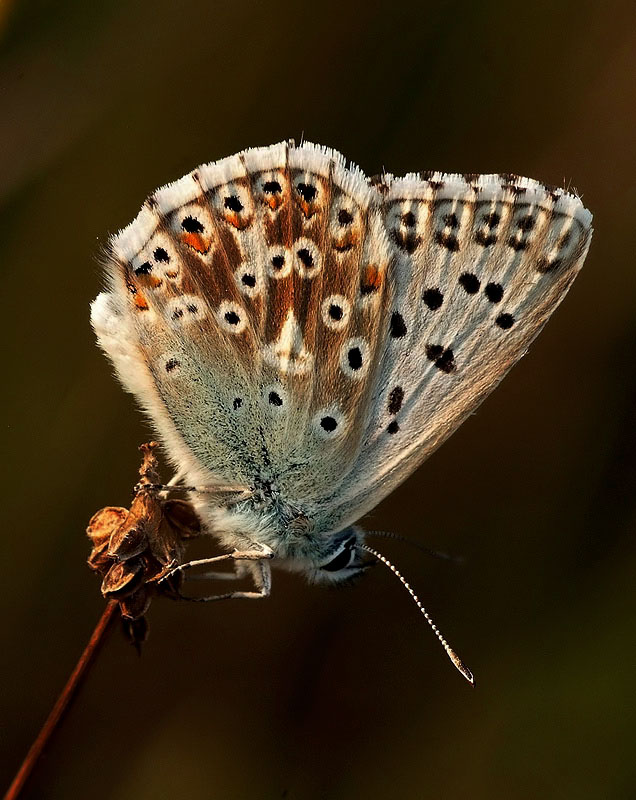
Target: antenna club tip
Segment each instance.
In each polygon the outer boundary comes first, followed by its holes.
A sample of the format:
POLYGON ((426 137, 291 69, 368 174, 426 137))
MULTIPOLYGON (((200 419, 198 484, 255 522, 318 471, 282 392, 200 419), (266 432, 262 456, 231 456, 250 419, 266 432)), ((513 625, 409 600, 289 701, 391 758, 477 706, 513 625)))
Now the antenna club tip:
POLYGON ((448 648, 447 652, 450 658, 454 665, 472 687, 476 686, 473 674, 465 665, 458 656, 452 648, 448 648))

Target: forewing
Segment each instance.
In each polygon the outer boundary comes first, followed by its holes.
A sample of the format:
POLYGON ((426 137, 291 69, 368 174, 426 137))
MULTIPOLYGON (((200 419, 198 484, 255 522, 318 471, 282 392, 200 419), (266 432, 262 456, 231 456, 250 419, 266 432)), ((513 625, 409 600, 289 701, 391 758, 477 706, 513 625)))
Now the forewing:
POLYGON ((565 295, 583 263, 591 238, 591 216, 575 196, 514 175, 459 176, 436 173, 426 177, 386 178, 379 187, 385 193, 381 211, 391 245, 388 273, 393 295, 385 325, 379 369, 374 379, 373 401, 357 461, 334 494, 326 499, 323 524, 330 528, 344 527, 373 507, 413 471, 472 412, 523 354, 565 295))
POLYGON ((369 376, 375 367, 374 350, 381 337, 380 317, 358 298, 368 278, 375 293, 383 281, 365 248, 378 248, 385 235, 377 213, 368 229, 368 208, 378 197, 361 172, 345 168, 344 159, 336 152, 309 145, 297 148, 285 143, 247 151, 199 169, 152 194, 134 223, 111 240, 107 265, 110 289, 94 303, 92 318, 101 344, 112 359, 125 386, 135 394, 153 421, 180 469, 204 481, 245 484, 272 483, 285 500, 315 506, 354 465, 364 430, 357 422, 369 405, 369 376), (346 362, 348 352, 357 348, 353 332, 365 330, 353 369, 346 362))

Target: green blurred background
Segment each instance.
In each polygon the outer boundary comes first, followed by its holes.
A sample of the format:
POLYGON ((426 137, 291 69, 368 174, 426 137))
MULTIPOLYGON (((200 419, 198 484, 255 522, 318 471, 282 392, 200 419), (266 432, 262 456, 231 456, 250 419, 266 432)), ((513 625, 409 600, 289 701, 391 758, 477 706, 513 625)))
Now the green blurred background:
POLYGON ((105 236, 131 221, 149 191, 202 163, 250 146, 301 136, 339 149, 371 174, 381 170, 512 171, 578 189, 595 216, 595 236, 584 272, 529 354, 462 429, 365 522, 466 557, 461 569, 425 557, 395 542, 383 543, 419 592, 443 631, 477 675, 475 691, 463 682, 402 590, 385 570, 375 569, 354 590, 328 591, 280 573, 268 602, 203 606, 157 601, 150 610, 151 636, 140 659, 116 629, 24 797, 135 800, 150 798, 529 798, 624 799, 636 797, 635 609, 636 346, 635 234, 636 8, 633 2, 430 2, 214 3, 199 0, 92 3, 47 0, 0 4, 0 149, 3 420, 1 782, 8 783, 102 611, 98 582, 86 567, 85 522, 102 505, 128 503, 138 464, 137 445, 151 435, 131 399, 117 386, 88 326, 88 305, 101 286, 96 257, 105 236))

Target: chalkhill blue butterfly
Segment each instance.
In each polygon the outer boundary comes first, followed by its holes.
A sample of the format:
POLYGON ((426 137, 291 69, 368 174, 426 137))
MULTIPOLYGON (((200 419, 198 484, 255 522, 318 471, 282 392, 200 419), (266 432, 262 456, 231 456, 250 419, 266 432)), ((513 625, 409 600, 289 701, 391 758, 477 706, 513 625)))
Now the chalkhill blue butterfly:
POLYGON ((177 472, 173 483, 185 485, 204 527, 224 549, 223 555, 178 566, 234 560, 236 577, 251 576, 255 589, 225 593, 208 599, 266 597, 271 589, 271 564, 302 572, 314 581, 339 582, 360 573, 370 556, 380 560, 399 576, 459 670, 472 683, 472 676, 439 632, 405 580, 386 558, 368 545, 356 521, 378 504, 460 425, 523 354, 567 292, 584 261, 591 240, 591 216, 575 195, 513 174, 463 175, 434 172, 369 178, 335 151, 312 144, 288 142, 245 151, 198 169, 151 194, 135 220, 108 243, 107 288, 92 304, 92 324, 120 379, 150 417, 177 472))

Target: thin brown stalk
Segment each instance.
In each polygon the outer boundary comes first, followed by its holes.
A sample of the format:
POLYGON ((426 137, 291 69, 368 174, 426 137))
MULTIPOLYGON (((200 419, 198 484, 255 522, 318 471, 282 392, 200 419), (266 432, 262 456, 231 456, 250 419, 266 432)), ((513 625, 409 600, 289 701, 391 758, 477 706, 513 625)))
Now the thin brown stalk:
POLYGON ((104 640, 105 635, 111 623, 115 618, 118 607, 117 601, 110 600, 107 605, 74 669, 37 737, 31 746, 14 779, 5 795, 3 800, 14 800, 18 797, 47 745, 51 737, 59 725, 99 649, 104 640))

